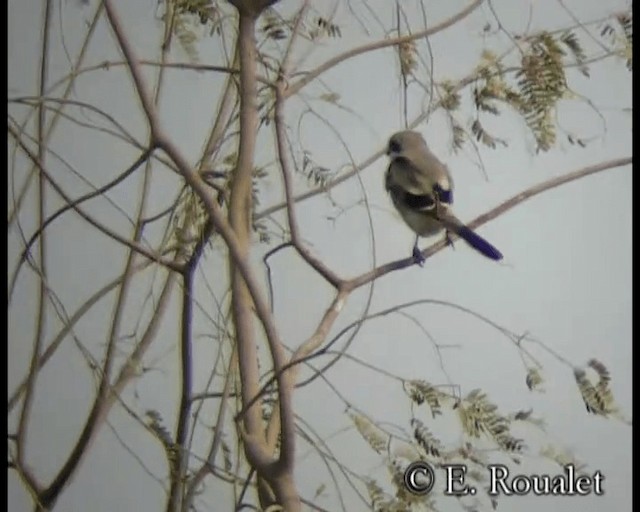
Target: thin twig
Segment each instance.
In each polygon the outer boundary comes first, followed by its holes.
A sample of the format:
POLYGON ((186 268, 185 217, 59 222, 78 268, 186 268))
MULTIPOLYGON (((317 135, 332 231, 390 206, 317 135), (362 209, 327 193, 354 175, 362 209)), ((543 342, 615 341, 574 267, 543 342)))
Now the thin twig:
POLYGON ((305 76, 290 86, 285 93, 286 98, 293 96, 297 93, 304 87, 328 70, 345 61, 362 54, 381 49, 433 35, 453 25, 463 19, 480 6, 483 0, 473 0, 471 3, 459 12, 449 18, 430 28, 405 36, 381 40, 365 44, 359 47, 347 51, 328 60, 312 71, 308 72, 305 76))
MULTIPOLYGON (((19 466, 23 468, 24 478, 28 483, 28 487, 37 488, 38 484, 25 467, 25 453, 26 439, 38 372, 38 364, 41 354, 47 316, 47 253, 47 240, 43 233, 39 243, 39 270, 38 311, 31 357, 26 383, 25 394, 18 421, 18 427, 16 445, 16 456, 19 466)), ((43 94, 46 87, 48 73, 50 25, 53 4, 52 0, 47 0, 44 5, 41 56, 39 75, 39 94, 43 94)), ((34 163, 44 166, 46 156, 45 109, 42 103, 38 110, 37 132, 38 136, 38 154, 34 163)), ((46 218, 46 181, 43 173, 38 174, 38 224, 41 230, 46 218)))

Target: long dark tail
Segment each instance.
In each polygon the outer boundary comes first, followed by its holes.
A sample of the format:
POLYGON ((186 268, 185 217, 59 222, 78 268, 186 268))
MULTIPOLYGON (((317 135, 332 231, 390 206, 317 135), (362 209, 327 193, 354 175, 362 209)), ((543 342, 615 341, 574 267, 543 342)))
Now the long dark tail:
POLYGON ((478 235, 466 226, 462 225, 463 226, 457 226, 454 231, 472 247, 485 256, 496 261, 503 259, 502 253, 487 241, 478 235))
POLYGON ((446 207, 437 218, 446 229, 455 233, 468 243, 473 248, 485 256, 493 260, 498 261, 503 259, 503 254, 492 245, 465 225, 446 207))

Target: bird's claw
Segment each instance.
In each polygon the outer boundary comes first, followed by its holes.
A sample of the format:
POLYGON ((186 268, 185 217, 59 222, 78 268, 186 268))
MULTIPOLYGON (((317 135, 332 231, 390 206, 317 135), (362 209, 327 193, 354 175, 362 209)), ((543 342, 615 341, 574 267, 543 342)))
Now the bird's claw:
POLYGON ((453 247, 451 248, 455 248, 449 230, 446 230, 445 233, 445 240, 447 245, 453 247))
POLYGON ((422 254, 417 245, 414 245, 412 255, 415 263, 422 267, 423 266, 426 259, 422 254))

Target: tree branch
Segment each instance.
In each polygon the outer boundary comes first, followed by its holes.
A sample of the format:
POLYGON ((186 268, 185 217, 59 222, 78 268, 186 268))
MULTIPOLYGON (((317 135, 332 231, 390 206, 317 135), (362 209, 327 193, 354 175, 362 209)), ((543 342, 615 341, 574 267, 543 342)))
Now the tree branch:
MULTIPOLYGON (((12 126, 8 126, 9 133, 16 139, 17 143, 26 155, 36 166, 54 189, 64 200, 69 205, 73 205, 73 209, 86 221, 107 236, 128 247, 143 256, 166 267, 178 272, 182 272, 182 266, 175 261, 167 259, 143 246, 137 241, 128 239, 103 225, 87 213, 76 204, 77 200, 74 201, 50 175, 38 159, 19 137, 12 126)), ((42 226, 38 229, 42 231, 42 226)))
POLYGON ((432 35, 445 29, 453 25, 463 19, 480 6, 483 0, 473 0, 470 4, 461 11, 440 23, 430 28, 405 36, 382 40, 360 46, 347 51, 330 59, 313 70, 309 72, 302 78, 290 86, 285 93, 285 99, 297 93, 305 86, 317 78, 323 73, 339 64, 356 56, 369 52, 397 45, 432 35))
MULTIPOLYGON (((147 117, 154 141, 173 160, 185 179, 202 201, 215 227, 228 246, 233 267, 239 272, 247 288, 266 335, 276 374, 280 376, 278 380, 278 395, 282 425, 283 449, 289 459, 295 440, 295 426, 292 408, 292 386, 286 375, 280 371, 286 361, 284 352, 269 308, 248 261, 246 242, 224 218, 216 201, 207 185, 193 169, 171 140, 162 130, 155 107, 150 100, 146 84, 139 67, 138 61, 123 31, 121 22, 111 0, 104 0, 106 12, 119 44, 127 61, 143 109, 147 117)), ((264 450, 264 446, 257 448, 256 438, 249 435, 245 447, 250 449, 246 453, 263 473, 274 468, 264 467, 264 463, 269 457, 264 450)), ((249 138, 243 141, 241 113, 241 152, 238 164, 239 179, 243 180, 243 166, 251 166, 253 153, 244 144, 256 144, 249 138)), ((250 37, 250 48, 244 50, 251 54, 255 53, 255 42, 253 32, 253 20, 249 17, 240 16, 240 37, 250 37)), ((293 512, 299 509, 299 498, 297 506, 291 493, 287 492, 281 498, 293 501, 289 504, 293 512)), ((241 45, 241 71, 249 73, 252 67, 245 71, 241 45)), ((251 119, 244 119, 246 131, 250 127, 251 119)), ((243 215, 248 217, 247 212, 239 215, 241 221, 243 215)), ((241 101, 244 93, 241 89, 241 101)), ((249 100, 255 102, 255 96, 249 100)), ((289 491, 283 487, 282 492, 289 491)), ((240 359, 240 344, 238 350, 240 359)), ((236 340, 241 344, 243 340, 236 340)))
MULTIPOLYGON (((529 199, 541 193, 592 174, 627 165, 632 164, 632 157, 627 157, 607 161, 580 169, 536 185, 520 193, 505 201, 491 210, 479 216, 467 224, 471 229, 475 229, 529 199)), ((345 289, 351 291, 389 273, 414 265, 415 261, 413 257, 410 257, 388 263, 354 278, 345 283, 345 289)), ((424 258, 428 258, 448 245, 447 240, 442 240, 421 251, 424 258)), ((457 238, 453 233, 452 239, 457 238)))
MULTIPOLYGON (((103 6, 102 2, 99 2, 89 25, 86 36, 83 42, 72 71, 71 77, 75 77, 77 72, 83 61, 90 42, 100 19, 102 16, 103 6)), ((43 141, 46 146, 56 126, 65 105, 64 102, 70 95, 72 91, 74 83, 74 79, 71 79, 62 94, 60 106, 54 113, 48 126, 43 141)), ((8 229, 12 226, 24 198, 28 189, 36 168, 34 164, 27 174, 27 177, 19 193, 15 204, 8 217, 8 229)))
POLYGON ((299 232, 295 212, 295 201, 293 195, 291 180, 291 173, 285 147, 284 118, 283 112, 285 99, 283 95, 284 83, 280 82, 276 88, 276 96, 274 120, 275 132, 275 139, 279 164, 281 169, 287 207, 286 210, 291 239, 291 242, 300 256, 316 271, 335 288, 339 288, 342 283, 342 279, 340 278, 318 258, 311 254, 309 250, 303 245, 299 232))
MULTIPOLYGON (((16 443, 16 456, 19 467, 25 467, 25 449, 27 432, 38 373, 38 364, 41 354, 47 316, 47 265, 46 238, 43 233, 39 242, 39 266, 38 311, 30 363, 26 383, 24 399, 18 420, 18 427, 16 443)), ((52 1, 48 0, 44 3, 41 57, 39 76, 39 93, 43 95, 46 87, 48 72, 49 52, 50 21, 52 10, 52 1)), ((38 135, 38 156, 33 162, 39 166, 44 166, 46 156, 45 107, 42 103, 38 109, 37 131, 38 135)), ((39 229, 42 229, 46 219, 46 180, 43 173, 38 173, 38 200, 37 215, 39 229)), ((26 471, 25 476, 30 476, 26 471)))

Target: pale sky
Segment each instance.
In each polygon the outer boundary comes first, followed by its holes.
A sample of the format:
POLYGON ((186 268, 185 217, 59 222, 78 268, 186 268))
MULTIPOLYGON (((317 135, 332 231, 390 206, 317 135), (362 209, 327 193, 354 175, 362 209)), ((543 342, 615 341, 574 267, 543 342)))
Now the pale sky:
MULTIPOLYGON (((426 304, 403 310, 413 318, 393 314, 364 323, 346 354, 399 377, 460 386, 462 395, 481 387, 505 414, 530 408, 547 422, 547 438, 526 431, 533 441, 569 449, 581 461, 605 476, 605 495, 567 498, 525 497, 502 499, 499 510, 623 511, 631 508, 631 427, 620 421, 586 414, 570 365, 584 367, 592 357, 602 362, 612 374, 611 389, 624 416, 631 419, 631 165, 608 170, 539 195, 478 229, 506 258, 500 265, 484 259, 460 241, 430 258, 422 269, 416 266, 392 273, 352 295, 328 339, 362 314, 371 292, 370 313, 421 299, 451 303, 473 311, 514 332, 532 336, 571 364, 565 364, 534 342, 524 344, 542 366, 545 394, 528 391, 520 353, 505 337, 476 318, 444 305, 426 304), (425 331, 440 345, 443 363, 425 331)), ((435 153, 448 165, 456 184, 455 211, 462 220, 472 219, 531 186, 593 164, 631 155, 631 75, 619 58, 593 64, 589 80, 575 70, 569 75, 576 97, 562 102, 557 113, 563 130, 589 142, 584 148, 570 144, 560 131, 556 148, 538 155, 522 121, 510 113, 484 122, 494 135, 508 140, 509 147, 452 153, 449 124, 441 111, 417 127, 435 153)), ((403 128, 397 61, 389 49, 364 55, 334 68, 302 92, 316 112, 295 120, 308 105, 296 99, 286 105, 291 132, 319 164, 337 172, 353 158, 357 163, 384 147, 389 134, 403 128), (339 94, 338 107, 317 98, 329 91, 339 94)), ((408 431, 414 413, 452 446, 460 442, 460 428, 447 417, 433 420, 427 410, 413 410, 399 382, 345 357, 325 374, 340 396, 320 379, 295 392, 296 412, 351 470, 386 485, 388 476, 381 457, 368 447, 345 412, 346 402, 393 432, 408 431)), ((344 278, 362 274, 375 265, 409 256, 414 237, 393 209, 383 187, 384 156, 351 181, 297 205, 300 228, 311 251, 344 278)), ((55 511, 162 510, 166 494, 140 462, 162 480, 166 472, 161 447, 120 407, 115 407, 74 479, 60 497, 55 511), (122 448, 131 446, 139 460, 122 448)), ((29 467, 47 484, 72 447, 93 396, 93 381, 72 339, 66 340, 39 378, 27 448, 29 467)), ((69 213, 51 225, 48 238, 50 283, 69 314, 124 268, 124 251, 76 216, 69 213)), ((292 251, 283 251, 271 260, 276 321, 289 348, 297 346, 311 334, 333 297, 331 289, 292 251)), ((200 154, 224 78, 220 73, 168 72, 160 110, 163 125, 194 165, 200 154)), ((432 63, 434 79, 457 81, 473 70, 484 48, 500 54, 511 42, 504 34, 492 35, 497 26, 491 9, 485 4, 458 24, 418 45, 421 59, 432 63)), ((155 369, 128 386, 122 397, 137 414, 158 409, 171 433, 177 404, 177 357, 179 289, 175 288, 172 308, 144 362, 155 369)), ((130 145, 64 120, 52 138, 51 147, 95 187, 108 182, 139 156, 130 145)), ((628 2, 585 0, 496 0, 491 3, 505 30, 520 33, 575 25, 564 6, 587 22, 628 8, 628 2)), ((42 2, 9 1, 8 97, 36 96, 42 2)), ((89 72, 79 78, 71 98, 100 106, 142 142, 146 140, 146 127, 124 67, 89 72)), ((301 69, 308 69, 347 49, 383 36, 372 12, 389 28, 396 13, 391 1, 339 2, 335 17, 343 36, 314 47, 301 69), (368 36, 350 13, 347 3, 372 27, 368 36)), ((9 393, 23 379, 30 355, 37 301, 34 272, 24 267, 9 308, 9 393)), ((96 2, 54 2, 50 83, 66 75, 77 53, 96 2)), ((115 2, 140 58, 156 59, 162 32, 155 1, 115 2)), ((299 440, 297 482, 300 493, 310 499, 322 483, 327 488, 316 503, 328 510, 340 510, 331 478, 322 462, 299 440)), ((95 306, 74 332, 97 358, 102 353, 112 312, 113 295, 95 306)), ((195 313, 195 390, 203 390, 217 352, 211 322, 195 313)), ((204 259, 198 299, 212 315, 216 310, 203 276, 220 297, 224 289, 218 276, 227 270, 217 242, 204 259)), ((179 190, 179 180, 157 165, 150 200, 149 214, 165 209, 179 190)), ((104 19, 89 49, 85 66, 121 59, 104 19)), ((230 490, 208 479, 205 492, 194 501, 199 510, 232 510, 230 490)), ((137 323, 152 277, 149 273, 133 292, 121 335, 140 334, 137 323)), ((89 204, 86 209, 128 237, 130 221, 103 199, 89 204)), ((91 189, 54 157, 49 157, 50 170, 72 196, 91 189)), ((133 216, 142 181, 135 177, 109 195, 125 211, 133 216)), ((31 511, 30 500, 14 472, 8 471, 9 511, 31 511)), ((281 179, 273 166, 261 192, 259 209, 282 201, 281 179)), ((459 11, 467 2, 426 2, 429 27, 459 11)), ((199 48, 200 63, 222 64, 222 50, 218 37, 205 35, 199 48)), ((205 452, 218 403, 209 401, 194 446, 205 452)), ((9 187, 19 188, 28 167, 21 155, 14 163, 9 145, 9 187)), ((37 226, 33 191, 19 220, 27 239, 37 226)), ((9 275, 23 246, 16 228, 9 233, 9 275)), ((273 158, 271 128, 260 139, 258 161, 265 164, 273 158)), ((348 511, 367 510, 359 497, 341 480, 348 511)), ((473 120, 468 87, 457 120, 467 128, 473 120)), ((410 102, 409 119, 430 101, 414 86, 410 102)), ((422 26, 422 12, 412 0, 405 7, 415 31, 422 26)), ((552 466, 532 454, 522 471, 548 471, 552 466)), ((252 254, 262 277, 262 255, 279 241, 256 246, 252 254)), ((109 125, 86 108, 74 112, 80 121, 109 125)), ((175 42, 169 60, 186 63, 187 55, 175 42)), ((61 327, 52 314, 45 341, 49 343, 61 327)), ((10 103, 9 112, 22 122, 27 109, 10 103)), ((276 8, 289 13, 299 2, 284 0, 276 8)), ((441 502, 441 511, 459 510, 456 500, 441 502)), ((580 40, 590 52, 596 44, 578 30, 580 40)), ((310 183, 298 174, 295 190, 305 191, 310 183)), ((52 193, 48 210, 53 211, 63 203, 52 193)), ((16 430, 16 411, 8 419, 9 432, 16 430)), ((124 338, 123 350, 131 349, 131 339, 124 338)), ((326 357, 314 360, 316 367, 328 362, 326 357)), ((236 442, 230 429, 225 439, 236 442)), ((149 81, 157 75, 148 67, 149 81)))

